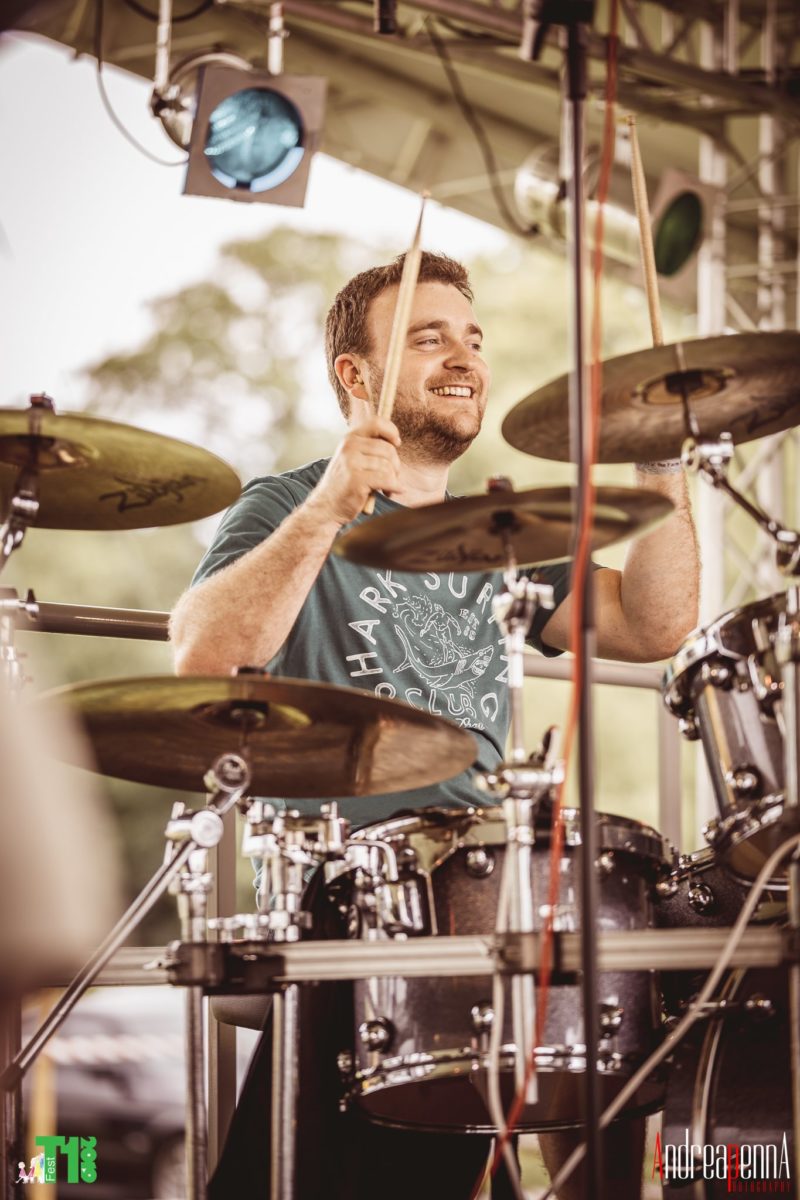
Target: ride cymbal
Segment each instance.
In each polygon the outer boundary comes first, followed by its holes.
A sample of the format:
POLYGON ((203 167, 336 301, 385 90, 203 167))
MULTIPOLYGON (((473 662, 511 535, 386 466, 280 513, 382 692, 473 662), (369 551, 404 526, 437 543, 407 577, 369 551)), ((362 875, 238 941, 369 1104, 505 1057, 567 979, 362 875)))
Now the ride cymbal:
MULTIPOLYGON (((550 487, 522 491, 502 490, 389 513, 359 524, 336 539, 333 549, 340 556, 364 565, 422 572, 503 570, 507 564, 506 538, 510 541, 518 565, 536 565, 571 557, 574 535, 574 490, 568 487, 550 487)), ((593 551, 645 531, 672 511, 672 501, 647 489, 619 487, 596 488, 596 506, 592 540, 593 551)))
POLYGON ((83 683, 57 689, 42 696, 35 704, 64 708, 82 721, 101 773, 138 782, 191 791, 203 791, 203 777, 220 754, 245 750, 252 770, 251 793, 269 797, 356 797, 403 791, 436 783, 460 773, 474 762, 478 751, 472 735, 443 718, 423 712, 404 702, 379 698, 365 691, 306 681, 266 677, 254 672, 227 677, 147 677, 83 683))
POLYGON ((29 409, 0 409, 0 522, 6 516, 14 490, 19 481, 39 500, 38 513, 28 524, 37 527, 80 530, 115 530, 167 525, 200 519, 229 506, 240 494, 241 483, 230 465, 201 447, 125 424, 80 414, 57 414, 47 397, 34 397, 29 409))
MULTIPOLYGON (((688 436, 682 396, 684 391, 702 438, 715 438, 723 431, 731 432, 735 445, 788 429, 800 423, 800 333, 788 331, 747 333, 686 341, 623 355, 603 364, 603 375, 598 454, 598 462, 644 462, 679 457, 684 439, 688 436)), ((570 461, 568 385, 570 377, 563 375, 519 402, 507 415, 502 426, 503 437, 515 448, 546 459, 570 461)))

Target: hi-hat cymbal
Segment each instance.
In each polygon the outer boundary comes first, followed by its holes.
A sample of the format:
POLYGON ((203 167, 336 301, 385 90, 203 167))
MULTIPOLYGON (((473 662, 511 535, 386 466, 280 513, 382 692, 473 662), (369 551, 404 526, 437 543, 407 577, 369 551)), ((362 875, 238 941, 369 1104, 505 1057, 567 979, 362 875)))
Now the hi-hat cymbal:
POLYGON ((251 793, 276 797, 356 797, 407 790, 447 780, 473 764, 478 752, 472 735, 443 718, 423 712, 404 702, 379 698, 362 690, 247 673, 228 677, 148 677, 84 683, 51 691, 36 703, 66 709, 82 721, 101 773, 128 780, 191 791, 203 791, 203 777, 219 755, 247 748, 252 774, 251 793))
MULTIPOLYGON (((356 526, 335 540, 334 550, 338 555, 364 565, 422 572, 503 570, 507 563, 505 539, 508 534, 518 565, 541 564, 571 557, 574 534, 574 490, 568 487, 548 487, 519 492, 500 490, 385 514, 356 526)), ((671 513, 673 505, 667 498, 645 489, 618 487, 599 487, 596 492, 596 507, 592 538, 593 551, 642 532, 671 513)))
POLYGON ((29 409, 0 409, 0 521, 4 519, 21 470, 34 480, 39 502, 38 514, 31 524, 39 527, 80 530, 115 530, 167 525, 200 519, 230 505, 241 492, 240 479, 227 463, 201 447, 125 424, 74 413, 57 413, 39 397, 29 409))
MULTIPOLYGON (((788 429, 800 423, 800 333, 788 331, 748 333, 687 341, 624 355, 604 363, 598 454, 599 462, 642 462, 678 457, 687 435, 682 395, 684 389, 703 438, 715 438, 723 431, 731 432, 735 445, 788 429)), ((568 387, 570 379, 566 374, 534 392, 511 410, 502 424, 502 434, 513 447, 540 457, 565 461, 570 460, 568 387)))

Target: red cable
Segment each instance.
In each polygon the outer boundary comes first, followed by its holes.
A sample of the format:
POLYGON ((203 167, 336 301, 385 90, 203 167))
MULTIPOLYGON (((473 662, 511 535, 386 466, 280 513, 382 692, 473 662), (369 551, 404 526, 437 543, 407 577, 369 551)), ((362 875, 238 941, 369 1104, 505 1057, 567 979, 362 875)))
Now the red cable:
MULTIPOLYGON (((592 267, 593 281, 590 372, 590 409, 586 453, 589 459, 588 482, 584 512, 580 514, 571 593, 572 605, 570 629, 572 647, 578 646, 583 622, 583 599, 591 552, 591 538, 596 500, 596 492, 591 469, 597 458, 600 402, 602 387, 602 319, 601 290, 603 267, 604 209, 607 199, 614 156, 619 0, 612 0, 607 48, 607 69, 603 142, 592 267)), ((552 812, 550 865, 548 903, 542 938, 534 1048, 527 1066, 524 1086, 516 1094, 509 1113, 506 1131, 498 1140, 491 1169, 493 1175, 499 1167, 504 1146, 511 1136, 524 1108, 524 1097, 528 1084, 536 1069, 535 1053, 543 1038, 551 980, 554 921, 559 889, 559 866, 563 841, 563 823, 560 818, 562 798, 577 725, 579 700, 584 684, 583 674, 575 658, 573 669, 573 685, 566 727, 564 748, 565 778, 557 789, 552 812)))

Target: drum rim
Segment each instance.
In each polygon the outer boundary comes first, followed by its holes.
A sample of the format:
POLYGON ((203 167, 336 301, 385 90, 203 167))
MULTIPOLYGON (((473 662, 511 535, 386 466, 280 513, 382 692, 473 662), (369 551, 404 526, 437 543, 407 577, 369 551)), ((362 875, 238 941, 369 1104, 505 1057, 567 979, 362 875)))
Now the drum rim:
POLYGON ((665 702, 669 710, 680 716, 686 716, 693 708, 686 684, 687 678, 697 665, 715 656, 735 662, 743 661, 746 656, 726 645, 724 639, 724 630, 752 622, 754 612, 758 617, 763 613, 780 613, 785 606, 785 592, 778 592, 771 595, 731 609, 707 625, 699 627, 689 634, 665 668, 662 678, 662 687, 665 702))
MULTIPOLYGON (((453 844, 451 853, 466 846, 505 845, 505 826, 502 805, 464 808, 429 806, 363 826, 350 836, 360 841, 367 841, 369 836, 388 841, 392 836, 416 832, 423 833, 426 828, 445 830, 463 826, 453 844)), ((674 851, 669 841, 652 826, 630 817, 604 812, 596 812, 597 828, 597 853, 612 852, 628 853, 647 860, 668 866, 674 860, 674 851)), ((573 847, 580 844, 580 808, 564 807, 560 810, 565 829, 564 845, 573 847)), ((538 822, 549 832, 550 823, 549 815, 538 822)))

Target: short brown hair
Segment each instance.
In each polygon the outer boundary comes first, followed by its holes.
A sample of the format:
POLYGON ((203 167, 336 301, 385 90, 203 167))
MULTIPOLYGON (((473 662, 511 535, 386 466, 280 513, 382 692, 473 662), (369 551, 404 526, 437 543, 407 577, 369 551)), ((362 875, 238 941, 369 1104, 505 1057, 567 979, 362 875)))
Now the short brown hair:
MULTIPOLYGON (((335 392, 342 413, 347 419, 350 409, 350 397, 337 378, 334 366, 335 359, 342 353, 351 353, 366 357, 373 351, 367 324, 370 305, 374 299, 389 287, 399 284, 406 254, 402 254, 389 264, 364 271, 355 276, 340 290, 327 314, 325 329, 325 345, 329 380, 335 392)), ((421 257, 418 282, 438 282, 454 286, 472 303, 473 295, 466 267, 443 254, 423 251, 421 257)))

